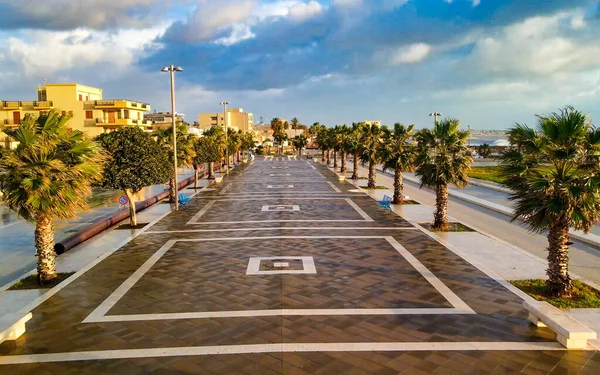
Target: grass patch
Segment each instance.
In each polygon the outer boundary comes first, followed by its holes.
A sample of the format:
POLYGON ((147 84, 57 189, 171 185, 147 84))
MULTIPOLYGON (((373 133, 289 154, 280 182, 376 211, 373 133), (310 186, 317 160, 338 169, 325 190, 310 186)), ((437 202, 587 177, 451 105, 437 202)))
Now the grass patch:
POLYGON ((497 183, 502 183, 504 179, 501 174, 501 166, 483 166, 479 167, 472 167, 470 171, 467 173, 469 177, 497 183))
POLYGON ((426 223, 419 223, 419 226, 420 225, 431 232, 476 232, 476 231, 469 227, 461 223, 456 222, 452 222, 448 223, 448 227, 449 226, 447 230, 441 230, 433 229, 433 223, 429 222, 424 222, 426 223))
POLYGON ((75 273, 76 272, 71 272, 67 273, 58 273, 57 276, 54 280, 43 285, 39 285, 37 274, 27 276, 11 286, 8 290, 20 290, 43 289, 49 289, 57 285, 75 273))
MULTIPOLYGON (((387 189, 389 189, 385 186, 379 185, 377 185, 374 189, 380 190, 387 189)), ((360 186, 361 189, 372 189, 367 186, 360 186)))
POLYGON ((549 296, 546 290, 546 280, 538 279, 533 279, 531 280, 524 280, 508 281, 513 285, 529 295, 539 301, 545 301, 558 308, 600 308, 600 292, 597 290, 578 280, 572 280, 573 286, 573 297, 569 299, 558 298, 549 296))

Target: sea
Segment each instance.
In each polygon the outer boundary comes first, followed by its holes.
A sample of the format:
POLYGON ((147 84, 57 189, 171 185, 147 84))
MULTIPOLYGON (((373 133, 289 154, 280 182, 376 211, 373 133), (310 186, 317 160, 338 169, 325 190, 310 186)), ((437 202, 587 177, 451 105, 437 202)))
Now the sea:
POLYGON ((471 146, 479 146, 485 144, 492 146, 508 146, 509 144, 508 138, 506 135, 496 134, 491 134, 487 135, 472 135, 469 140, 471 146))

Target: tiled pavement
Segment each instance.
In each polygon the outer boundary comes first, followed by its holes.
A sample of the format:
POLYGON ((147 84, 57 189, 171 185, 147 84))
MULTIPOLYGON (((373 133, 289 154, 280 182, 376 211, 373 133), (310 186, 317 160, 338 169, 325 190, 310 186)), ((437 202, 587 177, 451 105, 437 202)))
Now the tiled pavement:
POLYGON ((529 373, 600 373, 600 355, 593 351, 563 351, 551 331, 527 325, 520 298, 392 212, 379 209, 377 203, 350 184, 338 182, 334 174, 309 161, 275 159, 240 168, 215 189, 201 192, 187 209, 171 213, 33 310, 33 318, 27 325, 27 331, 20 339, 0 345, 0 374, 145 374, 149 373, 228 374, 266 374, 529 373))

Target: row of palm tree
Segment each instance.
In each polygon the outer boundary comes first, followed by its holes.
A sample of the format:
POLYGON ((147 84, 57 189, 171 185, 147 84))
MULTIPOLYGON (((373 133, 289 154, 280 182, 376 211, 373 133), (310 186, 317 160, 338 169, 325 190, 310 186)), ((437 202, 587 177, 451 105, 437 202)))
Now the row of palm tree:
MULTIPOLYGON (((568 270, 569 229, 582 230, 587 233, 600 219, 600 129, 595 128, 587 115, 569 106, 554 113, 539 116, 536 129, 518 123, 508 130, 510 146, 498 157, 502 167, 503 185, 512 191, 510 199, 515 202, 513 220, 519 220, 528 225, 530 230, 541 233, 547 233, 548 243, 547 293, 557 297, 568 298, 572 296, 573 288, 568 270)), ((383 163, 383 169, 394 169, 394 194, 393 203, 402 203, 402 171, 415 171, 422 185, 435 191, 436 201, 433 229, 443 230, 448 227, 447 209, 449 184, 462 187, 468 184, 468 173, 472 160, 468 147, 469 131, 459 130, 459 120, 447 118, 435 123, 434 128, 415 131, 413 125, 406 126, 398 122, 393 128, 363 123, 329 128, 317 123, 311 128, 311 132, 322 152, 322 162, 331 165, 331 153, 335 160, 338 152, 342 154, 340 173, 344 172, 344 155, 349 154, 354 156, 353 180, 358 178, 357 169, 359 160, 369 165, 368 187, 375 188, 376 164, 383 163)))
MULTIPOLYGON (((17 128, 2 130, 19 144, 14 150, 2 150, 0 157, 0 167, 4 172, 0 186, 5 204, 22 218, 35 224, 35 242, 37 261, 38 280, 42 285, 56 279, 54 240, 54 220, 74 218, 81 210, 88 209, 87 201, 93 185, 123 190, 130 199, 131 224, 136 225, 134 194, 145 186, 163 182, 167 175, 170 181, 171 198, 174 198, 174 178, 175 174, 172 151, 172 129, 160 130, 151 135, 139 129, 124 128, 112 133, 102 135, 96 140, 90 140, 82 131, 72 131, 66 127, 72 116, 53 110, 37 117, 27 115, 17 128)), ((234 159, 239 162, 241 152, 254 146, 254 140, 251 134, 231 130, 227 138, 222 128, 214 127, 201 137, 188 133, 186 124, 177 124, 177 166, 193 166, 196 172, 195 186, 197 187, 198 170, 203 163, 208 163, 209 178, 214 178, 213 163, 222 161, 227 147, 234 159)))
POLYGON ((333 153, 333 169, 338 169, 338 153, 341 157, 339 172, 346 173, 346 155, 352 155, 354 162, 352 179, 358 179, 358 161, 368 164, 368 177, 367 188, 376 189, 376 169, 378 164, 382 164, 384 172, 389 169, 394 170, 394 191, 392 204, 404 204, 403 187, 403 172, 415 171, 420 178, 422 186, 435 189, 437 198, 433 228, 437 230, 447 230, 448 226, 447 212, 448 192, 448 184, 463 186, 468 182, 467 172, 472 160, 467 148, 468 132, 459 130, 459 121, 450 117, 436 123, 433 129, 414 130, 414 126, 397 123, 391 128, 375 124, 355 123, 351 126, 341 125, 331 128, 319 124, 311 128, 316 136, 316 141, 322 152, 322 161, 329 165, 333 153))

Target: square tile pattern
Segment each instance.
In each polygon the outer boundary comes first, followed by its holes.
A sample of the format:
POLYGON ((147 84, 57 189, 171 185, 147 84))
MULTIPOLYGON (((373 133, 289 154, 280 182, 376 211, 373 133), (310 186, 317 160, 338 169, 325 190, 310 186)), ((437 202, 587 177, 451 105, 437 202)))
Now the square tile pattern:
POLYGON ((214 185, 200 192, 185 210, 174 212, 64 287, 32 311, 33 315, 22 338, 0 344, 0 374, 128 373, 277 374, 444 374, 457 373, 600 374, 600 357, 597 351, 565 351, 549 329, 530 326, 520 298, 391 211, 380 209, 375 202, 325 168, 305 160, 288 160, 283 166, 273 163, 283 157, 259 158, 236 169, 227 178, 226 186, 214 185), (293 184, 277 175, 273 168, 294 170, 293 189, 265 189, 269 186, 293 184), (301 211, 262 211, 263 206, 301 206, 301 211), (312 269, 317 273, 280 273, 312 269))
POLYGON ((283 257, 251 257, 249 260, 246 275, 263 275, 286 274, 316 274, 317 272, 313 257, 309 256, 305 257, 299 256, 287 256, 283 257))

